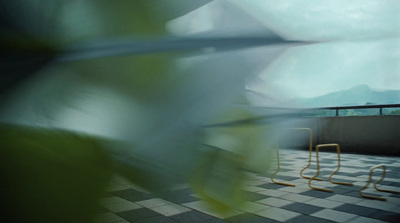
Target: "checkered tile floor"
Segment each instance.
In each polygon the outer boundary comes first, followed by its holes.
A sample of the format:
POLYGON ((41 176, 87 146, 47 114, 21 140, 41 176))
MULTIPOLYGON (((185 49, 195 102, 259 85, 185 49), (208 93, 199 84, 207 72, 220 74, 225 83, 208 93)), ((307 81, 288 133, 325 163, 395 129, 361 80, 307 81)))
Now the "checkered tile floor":
MULTIPOLYGON (((308 164, 308 151, 280 150, 280 172, 274 177, 276 181, 295 184, 295 187, 282 186, 272 183, 269 176, 251 175, 251 179, 245 189, 248 199, 245 206, 231 213, 222 216, 209 211, 202 201, 185 185, 174 188, 160 197, 156 197, 139 189, 124 179, 117 177, 110 186, 108 196, 100 201, 100 213, 97 217, 97 222, 106 222, 169 223, 184 222, 182 223, 202 222, 215 223, 222 222, 243 223, 280 222, 305 222, 309 223, 316 222, 349 222, 353 223, 384 222, 400 222, 400 194, 388 193, 376 191, 373 187, 373 182, 381 178, 382 170, 377 168, 374 172, 373 180, 368 188, 363 191, 367 194, 386 198, 387 202, 362 198, 357 191, 366 184, 370 168, 379 164, 386 164, 387 171, 385 179, 377 187, 381 189, 400 191, 400 157, 391 157, 351 154, 341 153, 341 167, 339 172, 333 176, 333 181, 350 182, 355 186, 336 185, 329 182, 328 177, 337 167, 337 154, 329 152, 320 152, 320 175, 325 181, 312 181, 313 186, 334 189, 332 193, 309 189, 308 180, 300 177, 299 172, 308 164)), ((315 174, 316 167, 315 162, 315 154, 313 154, 313 163, 303 174, 310 176, 315 174)))

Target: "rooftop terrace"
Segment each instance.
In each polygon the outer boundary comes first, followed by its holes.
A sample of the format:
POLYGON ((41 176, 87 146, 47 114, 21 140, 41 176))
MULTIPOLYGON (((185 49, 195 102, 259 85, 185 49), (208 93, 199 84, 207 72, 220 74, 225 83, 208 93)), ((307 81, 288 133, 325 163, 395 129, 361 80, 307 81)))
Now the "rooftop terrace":
MULTIPOLYGON (((338 173, 333 176, 333 180, 353 183, 353 186, 338 185, 328 182, 328 177, 337 167, 337 153, 325 152, 320 153, 321 171, 320 175, 325 181, 313 181, 312 185, 333 189, 333 193, 314 190, 308 186, 308 180, 300 177, 300 170, 308 164, 308 151, 292 150, 280 150, 280 172, 273 178, 278 181, 294 184, 295 187, 282 186, 271 182, 270 173, 263 176, 250 174, 251 179, 243 190, 248 200, 244 206, 228 214, 220 215, 209 210, 201 200, 186 185, 182 185, 158 197, 141 190, 129 182, 117 176, 109 188, 107 196, 100 201, 100 210, 96 220, 103 223, 114 222, 122 223, 127 222, 153 223, 160 222, 179 222, 183 223, 192 222, 228 222, 235 223, 244 222, 248 223, 275 222, 352 222, 400 222, 400 194, 380 192, 375 190, 371 185, 366 189, 362 191, 366 194, 386 198, 386 201, 372 200, 360 196, 358 190, 367 183, 370 168, 376 165, 385 164, 387 171, 386 176, 382 182, 378 184, 378 188, 387 190, 400 191, 400 157, 378 156, 341 153, 341 167, 338 173)), ((311 166, 303 173, 308 176, 314 175, 316 170, 315 153, 311 166)), ((372 183, 380 179, 382 172, 378 168, 374 173, 372 183)), ((275 172, 276 166, 272 163, 271 172, 275 172)))

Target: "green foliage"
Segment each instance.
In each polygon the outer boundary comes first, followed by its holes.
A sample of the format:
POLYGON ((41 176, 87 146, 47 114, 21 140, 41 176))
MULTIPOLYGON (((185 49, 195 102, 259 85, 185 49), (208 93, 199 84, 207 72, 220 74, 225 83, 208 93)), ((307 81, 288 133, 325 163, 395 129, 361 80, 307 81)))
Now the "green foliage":
POLYGON ((398 109, 396 110, 389 111, 391 112, 387 114, 392 115, 400 115, 400 109, 398 109))
POLYGON ((1 220, 7 219, 14 222, 90 222, 97 208, 97 202, 102 195, 111 175, 109 167, 109 160, 95 139, 63 131, 53 131, 36 128, 30 128, 0 124, 0 178, 2 182, 1 198, 3 198, 1 220))
POLYGON ((189 181, 195 192, 199 194, 207 203, 211 209, 220 213, 226 213, 231 211, 236 207, 243 204, 244 198, 241 189, 244 185, 244 174, 241 169, 242 165, 242 157, 234 153, 220 149, 213 148, 209 151, 204 153, 204 157, 199 160, 200 162, 189 179, 189 181))

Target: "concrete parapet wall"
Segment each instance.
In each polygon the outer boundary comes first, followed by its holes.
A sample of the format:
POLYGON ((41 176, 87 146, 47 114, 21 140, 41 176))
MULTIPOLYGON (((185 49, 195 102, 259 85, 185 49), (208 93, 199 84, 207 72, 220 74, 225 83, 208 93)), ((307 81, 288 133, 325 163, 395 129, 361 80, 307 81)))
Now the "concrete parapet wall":
MULTIPOLYGON (((287 122, 282 129, 286 129, 294 127, 302 127, 311 128, 313 132, 313 147, 319 144, 334 143, 338 143, 341 147, 342 151, 349 152, 364 153, 386 155, 400 155, 400 115, 385 115, 383 116, 355 116, 333 117, 320 117, 304 118, 294 121, 287 122)), ((281 130, 280 134, 284 136, 283 144, 289 147, 308 148, 309 134, 305 131, 281 130)))

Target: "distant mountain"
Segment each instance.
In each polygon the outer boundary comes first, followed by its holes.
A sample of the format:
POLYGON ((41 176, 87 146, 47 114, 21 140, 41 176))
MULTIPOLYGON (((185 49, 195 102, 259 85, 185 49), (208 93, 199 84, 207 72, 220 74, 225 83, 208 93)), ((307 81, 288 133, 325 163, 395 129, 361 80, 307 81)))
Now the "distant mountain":
POLYGON ((400 90, 396 90, 378 91, 372 90, 369 86, 365 85, 360 85, 355 87, 354 87, 347 90, 343 90, 312 98, 303 98, 295 100, 295 104, 301 105, 301 107, 322 107, 345 106, 359 105, 376 104, 400 104, 400 90))

